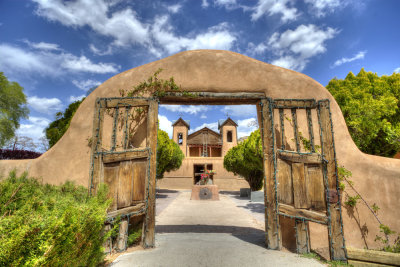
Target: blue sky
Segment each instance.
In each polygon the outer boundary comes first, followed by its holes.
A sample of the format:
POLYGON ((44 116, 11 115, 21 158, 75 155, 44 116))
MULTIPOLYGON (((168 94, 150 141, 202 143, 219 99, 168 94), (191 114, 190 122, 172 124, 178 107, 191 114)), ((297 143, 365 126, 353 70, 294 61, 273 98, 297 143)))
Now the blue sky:
MULTIPOLYGON (((22 121, 18 134, 32 137, 36 140, 43 135, 43 129, 54 119, 56 111, 63 111, 71 102, 84 96, 88 89, 99 84, 118 73, 186 50, 199 49, 220 49, 234 51, 262 61, 301 72, 313 78, 325 86, 332 77, 344 78, 350 70, 356 73, 363 67, 368 71, 376 72, 380 75, 389 75, 400 70, 400 0, 368 0, 364 1, 334 0, 255 0, 251 1, 227 0, 128 1, 112 0, 72 0, 68 1, 54 0, 0 0, 0 70, 12 81, 16 81, 25 88, 30 110, 30 118, 22 121)), ((159 118, 161 127, 171 133, 170 123, 180 116, 191 121, 191 129, 195 130, 205 126, 216 129, 218 119, 226 118, 226 113, 239 123, 239 137, 250 133, 255 128, 250 126, 255 117, 255 108, 250 106, 194 106, 160 106, 159 118)))

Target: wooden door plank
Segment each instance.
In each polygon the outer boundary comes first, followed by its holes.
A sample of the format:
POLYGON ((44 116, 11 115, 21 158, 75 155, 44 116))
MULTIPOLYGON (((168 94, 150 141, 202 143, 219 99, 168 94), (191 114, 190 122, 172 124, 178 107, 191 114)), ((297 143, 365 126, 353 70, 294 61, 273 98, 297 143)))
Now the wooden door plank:
POLYGON ((142 160, 136 160, 132 161, 133 167, 133 189, 132 200, 132 204, 136 203, 139 201, 143 201, 145 198, 145 183, 147 172, 148 161, 149 160, 146 159, 142 160))
POLYGON ((108 196, 114 199, 108 210, 108 212, 111 212, 117 210, 118 190, 119 178, 118 180, 119 167, 119 163, 115 163, 111 164, 105 164, 104 167, 104 181, 105 183, 108 187, 109 191, 108 196))
POLYGON ((120 164, 118 176, 119 176, 118 192, 118 196, 117 207, 119 209, 124 208, 130 205, 131 203, 133 187, 133 178, 132 180, 133 174, 132 175, 133 170, 132 165, 130 161, 121 161, 120 164))
POLYGON ((293 190, 292 177, 291 164, 286 162, 286 161, 279 159, 277 161, 278 170, 277 174, 278 184, 278 195, 279 203, 285 203, 283 204, 293 205, 293 190))
POLYGON ((106 154, 103 155, 103 161, 104 163, 117 162, 135 159, 142 158, 147 158, 148 156, 148 151, 128 151, 123 153, 119 152, 114 153, 106 154))
POLYGON ((315 99, 303 99, 299 100, 287 99, 274 99, 274 108, 280 108, 289 109, 294 108, 298 109, 299 108, 314 108, 316 107, 316 103, 315 99))
POLYGON ((307 192, 307 203, 310 208, 317 211, 322 211, 326 210, 325 188, 323 180, 322 165, 305 165, 306 184, 307 192))
POLYGON ((301 217, 313 220, 321 224, 327 224, 328 222, 328 218, 325 213, 321 213, 309 210, 303 209, 297 209, 289 205, 283 204, 279 204, 279 213, 283 215, 288 215, 294 217, 301 217))
POLYGON ((91 153, 92 157, 91 162, 91 169, 89 177, 89 193, 94 195, 97 191, 97 188, 100 182, 103 182, 100 179, 101 175, 102 161, 102 156, 96 153, 101 150, 103 129, 104 115, 104 108, 101 104, 101 102, 98 98, 95 103, 93 122, 92 137, 91 153))
MULTIPOLYGON (((333 129, 330 112, 329 100, 320 100, 318 104, 321 136, 322 142, 321 150, 323 155, 328 162, 326 167, 328 187, 329 190, 337 190, 336 159, 334 148, 333 129)), ((328 208, 330 211, 331 218, 329 227, 330 229, 329 233, 330 253, 332 260, 342 260, 346 261, 346 250, 344 241, 343 224, 341 214, 340 198, 339 196, 337 203, 329 204, 328 208)), ((340 191, 338 189, 338 193, 340 196, 340 191)))
POLYGON ((155 243, 155 200, 156 174, 156 166, 157 144, 157 133, 158 125, 157 127, 158 113, 158 103, 155 101, 149 101, 148 117, 147 122, 147 132, 146 147, 150 148, 149 171, 145 181, 146 187, 145 195, 147 199, 147 207, 145 219, 143 226, 142 243, 144 247, 154 247, 155 243))
POLYGON ((306 253, 310 253, 309 231, 308 228, 308 222, 296 219, 295 222, 296 233, 296 237, 297 253, 302 254, 306 253))
POLYGON ((297 153, 293 151, 283 150, 278 150, 277 153, 278 157, 281 159, 287 160, 293 162, 303 163, 312 164, 322 164, 323 160, 321 154, 315 153, 309 153, 305 154, 301 153, 297 153))
POLYGON ((274 160, 276 149, 273 126, 273 112, 271 99, 261 100, 262 107, 261 134, 263 143, 264 165, 264 188, 265 212, 266 245, 270 249, 280 250, 282 246, 281 233, 279 226, 279 219, 277 207, 277 200, 275 197, 275 179, 274 175, 275 171, 274 160))
POLYGON ((292 175, 293 185, 294 207, 297 208, 308 208, 307 201, 307 193, 305 180, 304 167, 304 163, 292 163, 292 175))

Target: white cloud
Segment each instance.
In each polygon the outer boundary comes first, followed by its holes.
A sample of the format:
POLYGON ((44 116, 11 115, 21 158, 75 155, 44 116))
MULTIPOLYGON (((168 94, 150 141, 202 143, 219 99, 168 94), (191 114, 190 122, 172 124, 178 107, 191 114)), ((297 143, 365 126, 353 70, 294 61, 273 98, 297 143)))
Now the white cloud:
POLYGON ((111 55, 113 52, 113 50, 111 46, 108 46, 106 50, 101 50, 96 47, 92 44, 91 45, 90 43, 89 48, 94 54, 102 56, 107 55, 111 55))
POLYGON ((17 130, 17 134, 21 136, 26 136, 32 138, 34 142, 38 142, 39 138, 43 137, 44 135, 43 130, 48 126, 50 122, 47 118, 30 116, 27 122, 25 123, 21 123, 20 127, 17 130))
POLYGON ((69 101, 70 103, 80 100, 86 96, 84 93, 83 95, 77 96, 71 96, 69 97, 69 101))
POLYGON ((280 34, 276 32, 270 37, 267 44, 279 58, 278 58, 271 62, 272 64, 295 70, 302 71, 306 66, 309 61, 309 59, 315 56, 326 52, 326 41, 335 37, 339 31, 329 27, 324 30, 315 25, 311 24, 309 25, 300 25, 294 30, 288 30, 280 34))
POLYGON ((244 117, 255 116, 257 113, 256 106, 254 105, 230 105, 228 106, 224 106, 221 110, 224 114, 228 114, 231 118, 233 116, 236 117, 244 117))
POLYGON ((351 58, 348 58, 344 57, 338 60, 336 60, 332 66, 332 68, 339 66, 345 63, 351 62, 357 60, 362 59, 364 58, 367 51, 361 51, 359 52, 351 58))
POLYGON ((255 43, 250 42, 246 51, 246 53, 252 56, 263 54, 268 48, 264 43, 260 43, 257 45, 253 44, 255 43))
POLYGON ((41 113, 52 115, 56 112, 62 109, 62 101, 57 98, 40 98, 36 96, 31 96, 33 97, 28 97, 27 101, 29 106, 33 108, 35 110, 41 113))
POLYGON ((200 118, 202 119, 206 119, 208 117, 204 114, 202 114, 200 118))
POLYGON ((96 80, 89 79, 87 80, 78 81, 76 80, 72 80, 72 82, 75 86, 84 91, 86 91, 93 87, 97 86, 101 84, 101 82, 96 80))
POLYGON ((331 13, 335 11, 338 8, 342 8, 347 5, 346 1, 334 0, 304 0, 305 3, 310 5, 311 9, 310 13, 316 15, 317 17, 321 17, 326 15, 327 13, 331 13))
POLYGON ((194 115, 198 114, 199 112, 203 112, 209 110, 209 108, 208 106, 198 105, 161 105, 161 107, 166 109, 172 112, 182 113, 186 113, 194 115))
POLYGON ((61 50, 61 49, 58 44, 42 42, 37 43, 31 42, 29 40, 25 40, 23 41, 31 47, 35 49, 44 50, 61 50))
POLYGON ((238 120, 237 123, 238 124, 237 131, 238 138, 240 138, 244 136, 248 136, 254 131, 257 129, 258 129, 258 124, 256 119, 254 118, 247 118, 249 119, 238 120))
POLYGON ((202 8, 206 8, 210 5, 209 4, 207 0, 202 0, 202 5, 201 3, 202 8))
POLYGON ((45 76, 60 76, 70 72, 106 73, 117 73, 120 67, 110 63, 94 63, 89 59, 84 56, 78 57, 69 53, 52 51, 23 49, 19 47, 2 43, 0 46, 0 69, 7 70, 8 73, 18 73, 23 75, 32 74, 39 74, 45 76))
POLYGON ((399 67, 395 69, 394 72, 400 73, 400 67, 399 67))
POLYGON ((182 7, 182 5, 178 3, 179 4, 172 5, 167 7, 168 11, 170 11, 171 13, 175 13, 174 14, 179 12, 182 7))
POLYGON ((233 9, 239 6, 237 5, 236 0, 214 0, 215 5, 220 6, 222 6, 229 10, 229 9, 233 9))
POLYGON ((163 130, 167 132, 170 138, 172 138, 173 131, 172 122, 168 120, 168 118, 167 117, 162 115, 158 115, 158 120, 160 129, 163 130))
POLYGON ((205 127, 206 127, 216 132, 220 132, 218 130, 218 123, 216 122, 212 123, 204 123, 200 126, 196 127, 195 129, 191 129, 189 132, 190 134, 199 130, 205 127))
POLYGON ((142 23, 138 20, 137 15, 132 9, 128 8, 111 13, 110 8, 114 3, 106 1, 90 0, 66 1, 58 0, 51 1, 43 0, 32 0, 38 4, 36 12, 40 16, 44 17, 52 21, 57 21, 66 26, 75 27, 82 27, 87 26, 102 35, 112 37, 116 46, 123 46, 134 43, 144 44, 149 42, 149 25, 142 23))
POLYGON ((275 15, 281 15, 281 22, 286 22, 294 20, 300 15, 295 7, 289 7, 289 4, 292 4, 292 1, 288 0, 259 0, 256 6, 252 10, 254 11, 251 15, 251 20, 256 21, 264 15, 272 16, 275 15))
POLYGON ((167 16, 156 17, 152 30, 152 34, 156 42, 165 50, 169 53, 175 53, 182 50, 205 49, 215 49, 230 50, 236 37, 233 33, 229 31, 228 23, 222 23, 216 26, 211 27, 205 32, 198 34, 192 38, 176 36, 173 32, 173 28, 170 24, 167 16))

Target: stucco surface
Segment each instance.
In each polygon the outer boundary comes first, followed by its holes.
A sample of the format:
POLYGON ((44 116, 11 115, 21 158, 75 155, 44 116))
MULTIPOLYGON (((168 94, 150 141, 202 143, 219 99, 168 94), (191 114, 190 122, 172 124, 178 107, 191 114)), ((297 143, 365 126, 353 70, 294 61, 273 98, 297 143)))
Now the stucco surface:
MULTIPOLYGON (((335 141, 338 161, 353 173, 352 179, 357 189, 370 204, 376 203, 380 207, 379 214, 383 223, 390 226, 396 231, 400 232, 400 211, 398 201, 400 193, 400 161, 396 159, 390 159, 363 154, 356 147, 349 134, 339 107, 327 90, 314 80, 303 74, 268 64, 233 52, 214 50, 196 50, 183 52, 118 74, 101 84, 80 106, 71 122, 70 128, 57 144, 39 158, 34 160, 0 161, 0 171, 3 175, 15 168, 19 171, 28 171, 31 176, 38 177, 45 182, 56 184, 69 180, 75 181, 79 184, 88 186, 90 155, 88 140, 92 134, 92 126, 94 110, 94 102, 97 97, 108 97, 119 96, 119 89, 130 89, 150 76, 159 68, 164 68, 159 77, 164 78, 174 77, 176 82, 188 91, 229 92, 260 92, 271 98, 301 98, 330 99, 335 133, 335 141)), ((343 210, 344 228, 347 245, 356 247, 375 246, 374 238, 379 232, 378 223, 363 204, 357 204, 357 211, 353 213, 358 222, 354 218, 351 212, 343 210), (362 237, 360 228, 364 229, 366 236, 365 243, 362 237)))

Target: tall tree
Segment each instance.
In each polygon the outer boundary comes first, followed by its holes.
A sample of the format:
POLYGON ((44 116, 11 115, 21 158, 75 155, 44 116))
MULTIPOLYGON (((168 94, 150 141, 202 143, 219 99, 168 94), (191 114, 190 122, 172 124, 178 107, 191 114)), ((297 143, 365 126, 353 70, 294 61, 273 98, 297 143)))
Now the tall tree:
POLYGON ((4 147, 5 143, 14 137, 16 129, 20 126, 19 121, 22 118, 27 118, 29 111, 26 105, 26 97, 21 86, 15 82, 10 82, 2 72, 0 72, 0 147, 4 147))
POLYGON ((48 138, 49 143, 49 147, 51 147, 55 145, 58 140, 62 137, 69 127, 72 118, 79 106, 82 102, 84 99, 80 100, 74 102, 70 104, 64 112, 60 112, 56 113, 56 120, 50 123, 48 127, 45 130, 47 140, 48 138))
POLYGON ((252 191, 255 191, 261 189, 263 184, 263 164, 262 143, 259 129, 251 133, 250 137, 245 140, 229 150, 224 158, 224 168, 229 171, 233 172, 235 175, 239 175, 243 177, 249 184, 252 191))
POLYGON ((327 88, 334 97, 339 105, 343 114, 350 133, 354 141, 360 150, 366 153, 382 156, 392 157, 400 148, 400 73, 394 73, 389 76, 384 75, 380 77, 375 73, 367 72, 362 68, 356 77, 351 71, 344 80, 334 78, 328 83, 327 88))

